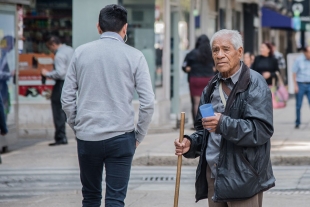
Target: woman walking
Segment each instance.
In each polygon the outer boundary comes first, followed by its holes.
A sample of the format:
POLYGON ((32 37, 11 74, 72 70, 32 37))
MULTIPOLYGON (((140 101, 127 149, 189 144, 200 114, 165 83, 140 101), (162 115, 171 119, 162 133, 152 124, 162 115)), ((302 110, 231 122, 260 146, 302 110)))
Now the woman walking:
POLYGON ((184 72, 188 73, 188 78, 190 90, 191 99, 192 107, 192 115, 194 121, 196 116, 200 100, 201 95, 203 90, 214 75, 214 63, 212 57, 209 38, 205 35, 201 35, 197 40, 195 47, 192 51, 187 54, 184 60, 182 68, 184 72))
POLYGON ((277 59, 274 58, 273 53, 272 47, 270 43, 263 43, 260 48, 260 55, 256 56, 254 62, 251 68, 259 73, 265 78, 268 85, 272 85, 272 78, 276 78, 277 77, 276 72, 279 71, 277 59))

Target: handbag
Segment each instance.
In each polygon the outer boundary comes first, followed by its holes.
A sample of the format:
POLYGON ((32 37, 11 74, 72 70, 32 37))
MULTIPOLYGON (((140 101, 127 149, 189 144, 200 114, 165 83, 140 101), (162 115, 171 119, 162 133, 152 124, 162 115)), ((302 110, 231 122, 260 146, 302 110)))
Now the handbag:
POLYGON ((276 86, 276 81, 274 77, 272 80, 272 84, 270 89, 271 89, 272 94, 272 98, 273 108, 277 109, 278 108, 282 108, 286 107, 286 102, 288 101, 289 95, 289 94, 285 86, 282 78, 278 71, 276 74, 278 79, 278 83, 276 86))

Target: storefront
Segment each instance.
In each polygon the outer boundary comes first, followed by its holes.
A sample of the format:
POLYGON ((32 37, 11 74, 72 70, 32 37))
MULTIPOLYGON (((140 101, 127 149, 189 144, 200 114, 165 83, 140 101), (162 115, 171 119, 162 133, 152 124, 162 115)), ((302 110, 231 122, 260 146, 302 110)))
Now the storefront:
MULTIPOLYGON (((51 137, 54 131, 49 96, 53 83, 50 79, 43 86, 41 81, 40 72, 41 68, 52 68, 53 56, 45 47, 44 38, 48 34, 54 34, 60 37, 62 42, 75 48, 85 43, 98 39, 99 35, 96 26, 100 9, 109 4, 120 4, 125 6, 128 12, 128 44, 142 51, 147 60, 156 97, 155 113, 150 128, 161 128, 165 126, 171 127, 170 123, 176 122, 181 111, 185 111, 191 123, 190 102, 187 75, 181 69, 181 65, 187 52, 194 47, 196 39, 200 34, 206 34, 210 37, 219 29, 224 28, 242 30, 242 4, 227 0, 95 0, 90 1, 80 0, 31 0, 29 5, 23 7, 22 12, 23 21, 22 40, 18 43, 19 53, 19 92, 17 97, 19 109, 18 118, 20 136, 38 134, 42 137, 42 128, 47 138, 51 137)), ((134 102, 135 112, 139 112, 139 102, 136 95, 134 102)))

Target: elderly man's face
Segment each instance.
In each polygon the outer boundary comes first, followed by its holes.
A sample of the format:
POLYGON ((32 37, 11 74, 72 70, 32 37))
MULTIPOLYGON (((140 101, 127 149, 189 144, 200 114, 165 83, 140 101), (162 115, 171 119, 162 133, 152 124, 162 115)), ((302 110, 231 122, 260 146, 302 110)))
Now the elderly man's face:
POLYGON ((241 57, 242 57, 243 49, 242 47, 236 50, 231 42, 231 36, 229 35, 225 35, 214 39, 214 40, 212 44, 212 54, 215 64, 216 69, 221 73, 223 74, 227 74, 230 76, 234 74, 239 68, 237 67, 239 66, 241 57))

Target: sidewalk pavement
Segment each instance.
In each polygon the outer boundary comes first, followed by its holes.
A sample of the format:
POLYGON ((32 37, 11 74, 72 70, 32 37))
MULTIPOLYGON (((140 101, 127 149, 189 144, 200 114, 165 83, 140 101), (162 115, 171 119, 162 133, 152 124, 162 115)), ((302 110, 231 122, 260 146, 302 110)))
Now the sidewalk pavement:
MULTIPOLYGON (((274 109, 274 125, 275 131, 272 139, 271 158, 273 165, 310 165, 310 112, 308 103, 304 100, 302 111, 302 122, 299 129, 295 129, 295 99, 290 99, 285 109, 274 109)), ((27 139, 22 139, 19 143, 12 147, 13 151, 2 155, 3 164, 0 167, 16 168, 21 168, 26 167, 30 168, 43 167, 48 163, 48 167, 78 167, 76 151, 76 142, 72 134, 69 138, 69 144, 63 146, 47 147, 48 142, 53 140, 27 139), (27 153, 25 154, 22 148, 27 148, 27 153), (24 161, 32 159, 31 163, 24 161)), ((138 147, 135 154, 133 165, 143 165, 175 166, 176 162, 176 158, 174 154, 174 140, 179 137, 179 131, 171 127, 170 133, 161 133, 160 129, 157 130, 158 133, 154 133, 147 135, 143 142, 138 147)), ((183 158, 183 165, 197 165, 199 159, 187 159, 183 158)), ((186 126, 185 134, 190 134, 195 131, 190 130, 191 126, 186 126)), ((167 131, 167 127, 162 130, 167 131)))

